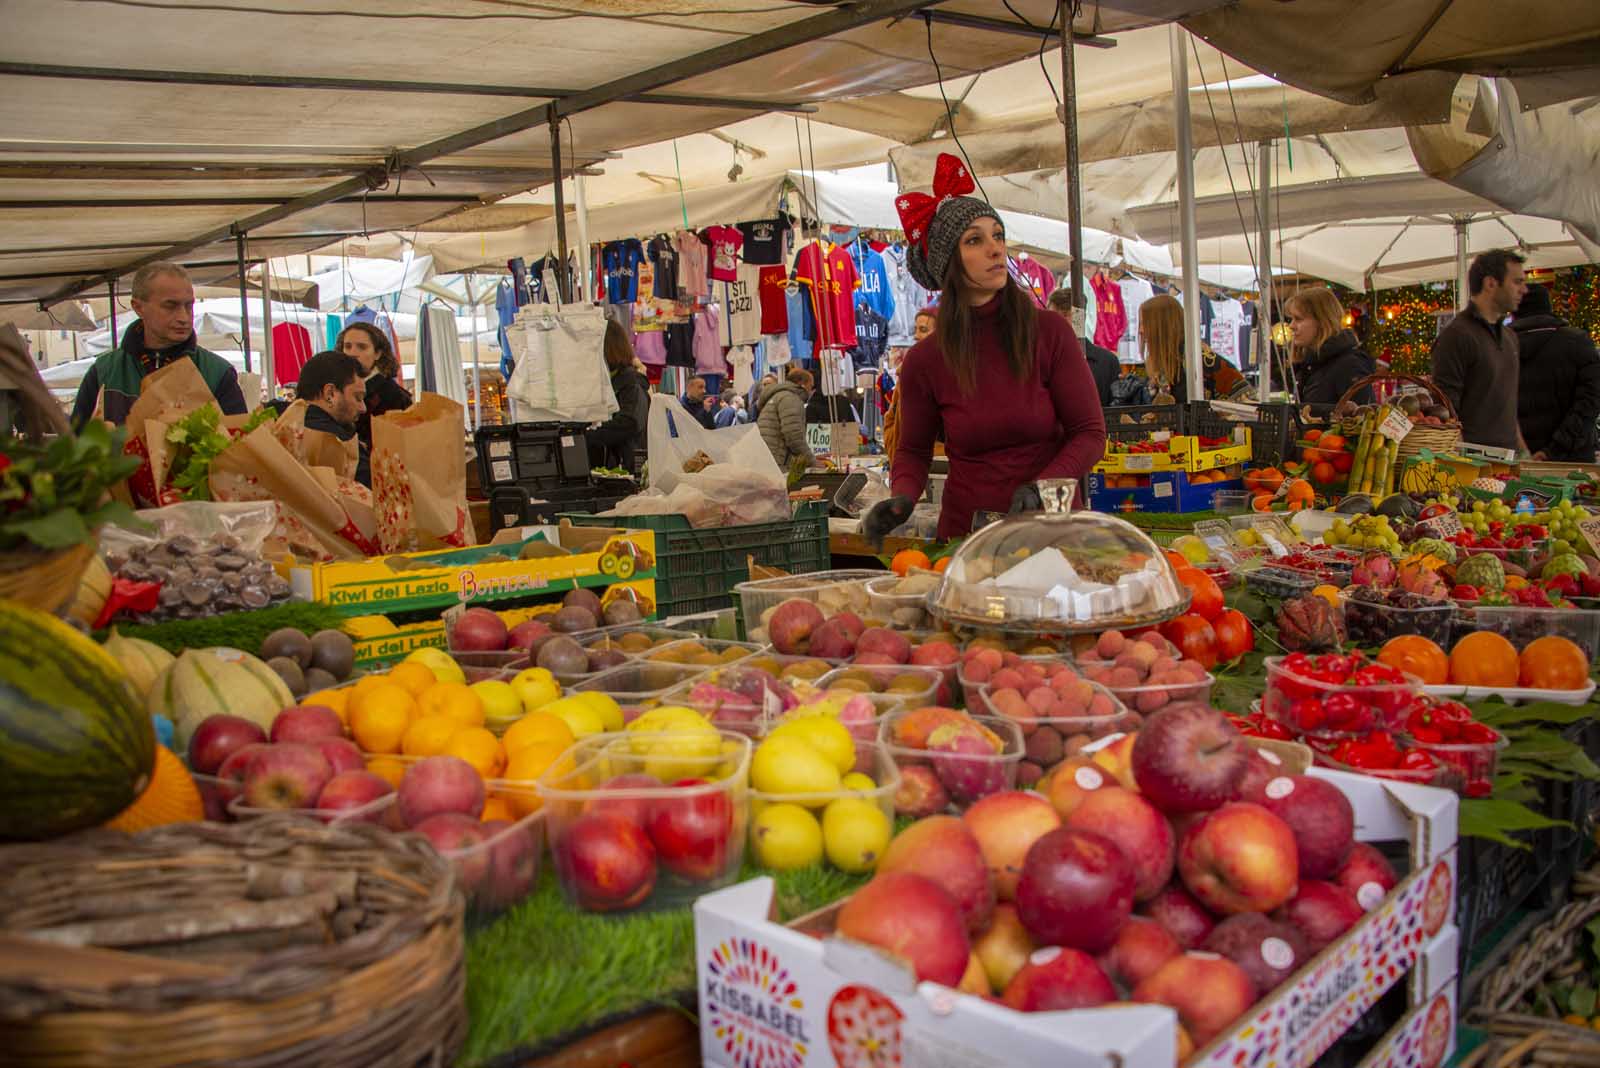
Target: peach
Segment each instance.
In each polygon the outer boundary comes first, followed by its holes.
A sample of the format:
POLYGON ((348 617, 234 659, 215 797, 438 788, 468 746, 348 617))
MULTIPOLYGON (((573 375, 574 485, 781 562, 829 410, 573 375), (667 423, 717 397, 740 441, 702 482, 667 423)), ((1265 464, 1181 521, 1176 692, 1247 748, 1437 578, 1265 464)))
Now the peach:
POLYGON ((1156 921, 1172 935, 1182 949, 1188 950, 1199 947, 1217 923, 1212 914, 1180 885, 1174 883, 1140 906, 1140 914, 1156 921))
POLYGON ((1169 960, 1133 990, 1132 1001, 1168 1005, 1177 1011, 1180 1022, 1196 1046, 1203 1047, 1242 1016, 1255 1001, 1255 987, 1249 976, 1233 961, 1213 953, 1188 952, 1169 960))
POLYGON ((1119 786, 1091 792, 1063 822, 1068 827, 1098 832, 1114 840, 1128 859, 1135 876, 1135 901, 1144 901, 1153 897, 1170 881, 1175 861, 1174 833, 1163 815, 1138 794, 1119 786))
MULTIPOLYGON (((1141 732, 1136 732, 1122 735, 1094 752, 1091 758, 1095 764, 1113 776, 1119 784, 1129 789, 1137 791, 1141 788, 1136 780, 1132 763, 1132 754, 1141 732)), ((1110 714, 1112 709, 1107 698, 1105 713, 1095 713, 1093 702, 1090 708, 1090 714, 1110 714)), ((1096 699, 1103 698, 1102 694, 1097 694, 1096 699)))
POLYGON ((1299 875, 1304 879, 1330 879, 1335 877, 1354 844, 1354 813, 1350 802, 1338 788, 1326 780, 1307 776, 1278 776, 1267 781, 1252 795, 1243 799, 1260 805, 1283 820, 1294 834, 1299 856, 1299 875))
POLYGON ((1007 1006, 1022 1012, 1060 1011, 1098 1006, 1115 1000, 1117 995, 1114 987, 1094 958, 1076 949, 1050 945, 1034 952, 1005 988, 1002 999, 1007 1006))
POLYGON ((1230 802, 1191 825, 1182 835, 1178 849, 1178 867, 1184 884, 1206 907, 1223 914, 1272 911, 1295 895, 1299 868, 1298 853, 1293 832, 1282 820, 1257 804, 1230 802))
POLYGON ((893 838, 878 865, 878 872, 906 871, 928 878, 945 890, 957 904, 969 932, 979 932, 987 924, 995 906, 995 886, 979 842, 962 819, 952 816, 936 815, 917 821, 893 838))
POLYGON ((1018 883, 1028 851, 1040 838, 1061 825, 1061 820, 1052 805, 1038 794, 1020 791, 1002 791, 982 798, 965 813, 962 820, 975 839, 991 874, 996 895, 1001 902, 1014 900, 1018 883))
POLYGON ((1030 954, 1037 948, 1018 918, 1015 905, 1011 903, 998 903, 995 908, 988 927, 975 941, 974 950, 983 966, 993 991, 1002 992, 1027 962, 1030 954))
POLYGON ((1087 758, 1074 756, 1069 758, 1057 766, 1044 786, 1043 792, 1060 818, 1067 819, 1090 793, 1115 785, 1115 780, 1104 770, 1087 758))
POLYGON ((1155 973, 1166 961, 1183 952, 1177 941, 1160 923, 1142 916, 1130 916, 1121 929, 1114 944, 1098 958, 1100 964, 1109 976, 1126 988, 1132 989, 1150 975, 1155 973))
POLYGON ((936 882, 911 872, 893 871, 879 874, 844 903, 837 916, 836 933, 875 946, 910 965, 918 981, 933 981, 955 988, 967 972, 971 951, 958 904, 936 882))

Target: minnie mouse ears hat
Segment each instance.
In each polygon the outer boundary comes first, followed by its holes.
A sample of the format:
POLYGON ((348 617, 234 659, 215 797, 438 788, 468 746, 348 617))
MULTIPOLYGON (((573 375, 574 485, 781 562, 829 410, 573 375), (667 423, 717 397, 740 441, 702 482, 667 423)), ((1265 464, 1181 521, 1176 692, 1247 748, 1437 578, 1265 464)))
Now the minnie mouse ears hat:
POLYGON ((914 280, 925 289, 936 292, 942 290, 951 259, 955 254, 961 234, 977 219, 987 217, 999 219, 997 212, 986 201, 968 196, 975 188, 975 183, 963 162, 954 156, 941 153, 937 160, 931 196, 917 192, 903 193, 896 199, 896 207, 908 240, 907 266, 914 280))

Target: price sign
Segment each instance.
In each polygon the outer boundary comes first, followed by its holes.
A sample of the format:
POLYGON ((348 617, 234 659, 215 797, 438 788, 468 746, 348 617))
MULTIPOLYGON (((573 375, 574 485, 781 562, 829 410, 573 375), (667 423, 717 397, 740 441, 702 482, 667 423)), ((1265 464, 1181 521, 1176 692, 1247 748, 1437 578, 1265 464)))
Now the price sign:
POLYGON ((1158 482, 1153 487, 1153 496, 1157 498, 1164 498, 1173 496, 1173 485, 1169 482, 1158 482))
POLYGON ((1126 456, 1124 464, 1125 470, 1133 472, 1149 472, 1154 470, 1154 454, 1145 453, 1126 456))
POLYGON ((1380 434, 1387 439, 1398 442, 1405 438, 1411 430, 1413 425, 1410 419, 1398 408, 1389 412, 1378 428, 1380 434))
POLYGON ((808 448, 814 453, 826 453, 830 451, 832 442, 831 424, 806 424, 806 435, 808 448))
POLYGON ((1447 539, 1453 535, 1461 533, 1464 529, 1458 514, 1453 510, 1420 522, 1416 525, 1431 536, 1442 539, 1447 539))
POLYGON ((1600 555, 1600 516, 1592 516, 1578 521, 1577 526, 1581 537, 1597 555, 1600 555))

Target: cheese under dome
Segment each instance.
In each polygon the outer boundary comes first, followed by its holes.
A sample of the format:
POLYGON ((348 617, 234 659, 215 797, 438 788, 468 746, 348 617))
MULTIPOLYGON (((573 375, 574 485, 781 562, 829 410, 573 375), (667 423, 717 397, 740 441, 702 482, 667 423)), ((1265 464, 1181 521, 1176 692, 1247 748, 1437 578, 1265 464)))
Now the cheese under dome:
POLYGON ((994 629, 1061 633, 1147 626, 1174 617, 1187 609, 1191 596, 1160 549, 1141 530, 1118 518, 1093 511, 1067 514, 1024 513, 1000 519, 967 538, 953 556, 940 586, 928 595, 929 610, 943 620, 994 629))

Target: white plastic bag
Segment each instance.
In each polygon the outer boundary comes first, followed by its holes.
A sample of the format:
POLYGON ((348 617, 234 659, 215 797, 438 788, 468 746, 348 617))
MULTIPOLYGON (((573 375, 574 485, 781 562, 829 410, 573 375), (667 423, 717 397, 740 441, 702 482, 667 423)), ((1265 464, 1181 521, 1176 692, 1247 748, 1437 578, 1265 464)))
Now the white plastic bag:
POLYGON ((518 417, 520 421, 543 422, 600 423, 619 409, 604 358, 605 315, 599 306, 584 304, 552 305, 525 305, 508 331, 514 350, 515 366, 506 393, 519 406, 518 417))
POLYGON ((651 493, 626 505, 631 511, 617 514, 682 513, 697 527, 737 525, 786 519, 791 516, 786 479, 761 438, 756 424, 743 424, 707 431, 673 396, 652 393, 647 433, 651 493), (712 462, 696 471, 685 471, 685 464, 698 457, 712 462))

